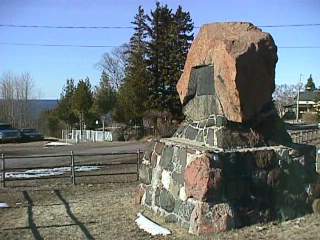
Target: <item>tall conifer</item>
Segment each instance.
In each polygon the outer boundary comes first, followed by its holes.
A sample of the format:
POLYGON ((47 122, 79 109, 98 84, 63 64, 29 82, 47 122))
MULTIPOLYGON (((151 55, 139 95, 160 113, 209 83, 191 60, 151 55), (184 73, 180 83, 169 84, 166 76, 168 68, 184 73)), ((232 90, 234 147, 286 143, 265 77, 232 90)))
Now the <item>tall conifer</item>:
POLYGON ((157 1, 155 10, 148 16, 148 25, 147 29, 149 42, 148 41, 147 56, 147 60, 148 70, 150 74, 149 87, 150 92, 148 100, 148 104, 149 108, 161 111, 169 111, 176 117, 181 116, 181 107, 176 89, 176 85, 181 75, 188 50, 193 39, 193 34, 191 33, 193 29, 193 24, 189 13, 182 10, 180 5, 175 13, 165 5, 161 5, 157 1))

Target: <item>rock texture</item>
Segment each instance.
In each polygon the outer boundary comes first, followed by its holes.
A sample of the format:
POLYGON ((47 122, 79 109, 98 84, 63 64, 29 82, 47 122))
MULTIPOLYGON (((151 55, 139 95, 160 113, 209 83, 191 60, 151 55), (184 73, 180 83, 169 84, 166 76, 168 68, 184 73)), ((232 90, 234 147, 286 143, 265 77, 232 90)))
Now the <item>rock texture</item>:
POLYGON ((211 114, 223 115, 230 121, 238 122, 242 123, 255 117, 263 109, 264 105, 272 101, 272 96, 275 86, 274 78, 275 74, 275 66, 277 62, 277 48, 270 34, 262 32, 261 30, 250 23, 219 23, 204 25, 193 42, 188 54, 183 73, 177 85, 177 90, 184 108, 185 115, 193 120, 200 120, 206 118, 211 114))

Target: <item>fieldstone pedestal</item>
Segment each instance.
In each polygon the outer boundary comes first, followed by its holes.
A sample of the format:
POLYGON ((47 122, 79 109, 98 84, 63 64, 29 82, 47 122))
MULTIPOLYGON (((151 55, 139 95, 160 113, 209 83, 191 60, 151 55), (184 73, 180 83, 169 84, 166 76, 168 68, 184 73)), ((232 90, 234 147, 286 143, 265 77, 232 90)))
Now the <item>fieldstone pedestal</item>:
POLYGON ((177 88, 186 118, 172 138, 162 139, 153 144, 152 148, 145 152, 139 171, 141 182, 135 200, 164 217, 166 221, 176 223, 188 229, 190 233, 200 235, 220 232, 256 223, 278 219, 289 219, 303 215, 312 210, 312 201, 320 195, 320 188, 317 184, 318 175, 315 170, 315 147, 293 143, 275 109, 272 102, 272 93, 274 89, 274 72, 277 59, 277 49, 270 34, 264 33, 253 25, 248 23, 226 23, 224 24, 210 24, 202 27, 189 52, 183 73, 178 83, 177 88))
POLYGON ((162 215, 170 222, 175 222, 188 229, 191 234, 206 234, 219 232, 256 223, 278 219, 289 219, 303 215, 311 210, 311 205, 316 193, 312 193, 312 185, 316 179, 314 151, 314 146, 294 145, 296 149, 284 146, 270 146, 227 150, 202 146, 194 141, 178 138, 169 138, 156 142, 150 152, 145 153, 140 170, 141 183, 140 187, 141 203, 145 206, 162 215))

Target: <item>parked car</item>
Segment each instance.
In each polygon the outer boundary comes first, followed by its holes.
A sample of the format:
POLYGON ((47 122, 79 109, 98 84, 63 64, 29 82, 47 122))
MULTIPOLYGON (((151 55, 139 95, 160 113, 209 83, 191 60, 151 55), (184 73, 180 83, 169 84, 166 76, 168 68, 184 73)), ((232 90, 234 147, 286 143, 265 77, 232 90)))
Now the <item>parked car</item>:
POLYGON ((43 140, 44 137, 43 136, 40 132, 35 129, 29 128, 25 128, 20 130, 22 140, 29 141, 34 141, 43 140))
POLYGON ((5 123, 0 123, 0 142, 8 142, 12 141, 12 142, 21 140, 21 135, 19 130, 14 128, 9 124, 5 123))

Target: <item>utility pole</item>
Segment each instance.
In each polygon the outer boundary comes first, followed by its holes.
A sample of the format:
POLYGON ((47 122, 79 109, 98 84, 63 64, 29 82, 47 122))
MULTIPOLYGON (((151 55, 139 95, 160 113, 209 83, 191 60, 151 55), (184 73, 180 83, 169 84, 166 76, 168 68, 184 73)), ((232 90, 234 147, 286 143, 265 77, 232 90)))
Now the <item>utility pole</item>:
POLYGON ((297 100, 296 105, 296 122, 298 122, 299 116, 299 103, 300 95, 300 91, 301 81, 302 75, 300 72, 300 76, 298 86, 297 100))
POLYGON ((103 131, 103 141, 105 141, 105 117, 101 118, 103 119, 102 123, 103 131))

